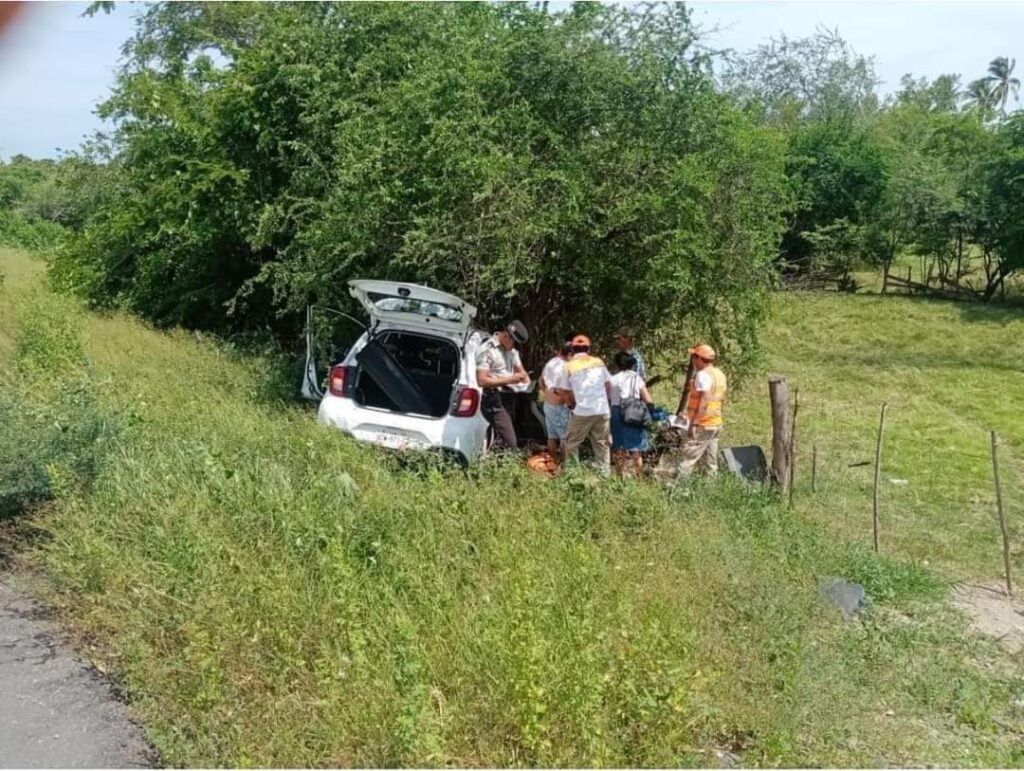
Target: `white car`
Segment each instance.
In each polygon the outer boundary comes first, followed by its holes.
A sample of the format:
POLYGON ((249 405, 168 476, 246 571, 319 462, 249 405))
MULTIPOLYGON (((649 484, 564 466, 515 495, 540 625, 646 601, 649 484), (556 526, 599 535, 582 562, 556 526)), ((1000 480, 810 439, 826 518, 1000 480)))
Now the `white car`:
MULTIPOLYGON (((307 350, 302 392, 306 398, 319 399, 318 422, 337 428, 358 439, 396 450, 441 450, 464 464, 476 460, 487 450, 489 430, 480 408, 482 391, 476 381, 476 357, 479 346, 489 335, 470 327, 478 309, 456 296, 420 285, 376 280, 349 281, 349 291, 370 316, 370 326, 329 372, 326 394, 321 389, 317 375, 312 334, 312 306, 307 313, 307 350)), ((544 423, 530 393, 525 412, 544 423)))

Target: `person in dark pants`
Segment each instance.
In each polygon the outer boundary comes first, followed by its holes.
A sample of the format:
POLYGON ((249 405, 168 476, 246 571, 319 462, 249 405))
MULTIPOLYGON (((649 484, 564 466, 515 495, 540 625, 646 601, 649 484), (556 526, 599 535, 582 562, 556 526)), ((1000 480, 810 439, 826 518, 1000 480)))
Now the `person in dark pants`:
POLYGON ((504 329, 496 332, 480 346, 477 356, 477 381, 483 390, 481 406, 482 413, 494 431, 496 447, 517 448, 518 442, 511 416, 502 391, 512 386, 522 386, 531 382, 515 346, 526 342, 529 336, 526 328, 521 321, 514 320, 504 329))

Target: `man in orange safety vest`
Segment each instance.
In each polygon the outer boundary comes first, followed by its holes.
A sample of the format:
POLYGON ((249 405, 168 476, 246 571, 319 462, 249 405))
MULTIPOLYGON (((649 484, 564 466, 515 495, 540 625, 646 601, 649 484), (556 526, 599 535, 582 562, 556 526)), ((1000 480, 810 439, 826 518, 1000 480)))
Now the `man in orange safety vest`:
POLYGON ((664 458, 657 471, 657 476, 685 479, 691 476, 696 467, 709 476, 717 474, 719 437, 723 424, 723 405, 727 388, 726 376, 714 363, 717 358, 716 351, 710 345, 700 344, 689 349, 694 374, 688 384, 688 398, 682 413, 676 417, 686 425, 687 438, 678 456, 674 458, 664 458))

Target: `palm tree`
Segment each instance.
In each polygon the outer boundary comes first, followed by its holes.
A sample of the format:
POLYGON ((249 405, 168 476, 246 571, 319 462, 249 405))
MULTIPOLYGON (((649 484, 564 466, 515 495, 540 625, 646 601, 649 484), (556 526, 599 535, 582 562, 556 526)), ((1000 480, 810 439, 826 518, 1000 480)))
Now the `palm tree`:
POLYGON ((967 107, 976 111, 987 118, 994 104, 993 93, 986 79, 979 79, 969 83, 965 90, 961 93, 967 107))
POLYGON ((1000 106, 1000 112, 1005 115, 1008 97, 1012 95, 1017 102, 1020 86, 1020 80, 1012 76, 1015 66, 1015 59, 1009 59, 1005 57, 997 57, 990 62, 988 69, 989 75, 984 79, 990 85, 993 106, 997 102, 1000 106))

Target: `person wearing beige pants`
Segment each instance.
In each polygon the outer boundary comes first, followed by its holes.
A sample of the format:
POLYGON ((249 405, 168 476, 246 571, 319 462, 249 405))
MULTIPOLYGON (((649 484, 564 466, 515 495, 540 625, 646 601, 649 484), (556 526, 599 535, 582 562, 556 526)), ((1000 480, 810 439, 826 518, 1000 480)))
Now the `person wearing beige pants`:
POLYGON ((723 422, 723 406, 727 389, 727 378, 713 363, 717 358, 717 352, 709 345, 702 344, 689 349, 694 374, 687 384, 687 399, 684 412, 677 416, 687 427, 687 435, 685 443, 679 450, 667 453, 660 459, 655 471, 656 478, 666 482, 685 480, 691 476, 696 468, 708 476, 714 476, 718 469, 718 444, 723 422))
POLYGON ((603 361, 599 358, 590 355, 590 339, 584 335, 577 335, 570 342, 572 354, 555 389, 566 397, 573 410, 569 422, 565 444, 565 456, 574 455, 584 440, 589 439, 600 471, 605 474, 611 474, 610 451, 610 407, 611 377, 603 361))
POLYGON ((596 465, 603 471, 610 473, 610 419, 608 415, 599 415, 583 416, 574 414, 570 418, 565 445, 566 456, 574 455, 582 443, 589 438, 594 455, 596 465))
POLYGON ((720 428, 704 428, 695 426, 684 445, 677 450, 666 453, 659 461, 654 472, 654 477, 664 482, 683 481, 689 479, 696 469, 706 476, 714 476, 718 470, 718 451, 720 428))

